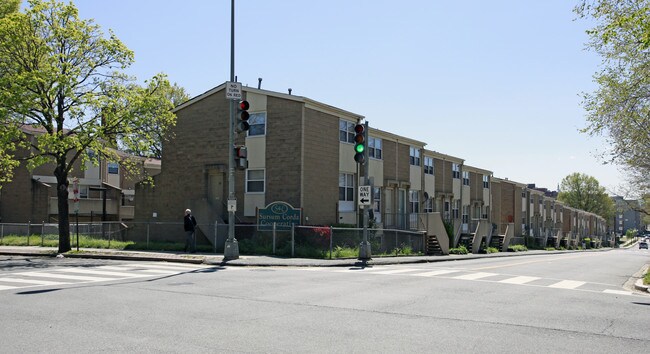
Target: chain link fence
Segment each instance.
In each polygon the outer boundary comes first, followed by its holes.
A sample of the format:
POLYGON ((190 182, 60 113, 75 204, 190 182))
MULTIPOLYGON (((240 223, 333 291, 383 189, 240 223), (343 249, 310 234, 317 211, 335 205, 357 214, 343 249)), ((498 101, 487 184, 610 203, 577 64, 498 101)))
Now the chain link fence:
MULTIPOLYGON (((238 242, 240 255, 262 255, 307 258, 349 258, 358 257, 359 246, 363 238, 363 228, 296 226, 289 229, 282 229, 274 225, 239 224, 235 226, 235 237, 238 242)), ((185 241, 185 235, 182 222, 98 222, 94 223, 70 223, 70 237, 72 248, 78 245, 78 235, 85 240, 103 240, 109 247, 123 247, 124 243, 128 249, 158 250, 183 250, 185 241)), ((425 251, 425 239, 424 232, 392 229, 380 229, 368 228, 367 235, 373 256, 393 256, 422 255, 425 251)), ((0 245, 5 244, 5 237, 18 236, 26 239, 26 245, 41 246, 53 246, 58 242, 59 224, 46 223, 36 224, 0 223, 0 245)), ((228 225, 220 223, 197 225, 197 248, 202 252, 223 253, 225 243, 228 237, 228 225)))

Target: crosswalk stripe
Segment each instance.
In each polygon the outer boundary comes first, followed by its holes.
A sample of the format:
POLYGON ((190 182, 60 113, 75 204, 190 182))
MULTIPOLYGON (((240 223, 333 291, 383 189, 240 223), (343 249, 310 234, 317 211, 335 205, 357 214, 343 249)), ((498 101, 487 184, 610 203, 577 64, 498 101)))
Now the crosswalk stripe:
POLYGON ((51 273, 41 272, 25 272, 23 273, 17 273, 20 275, 34 277, 50 278, 63 279, 77 280, 84 281, 107 281, 116 280, 120 278, 116 278, 97 277, 81 276, 71 275, 51 273))
POLYGON ((634 295, 634 293, 633 292, 617 290, 609 289, 607 289, 602 292, 607 293, 614 294, 625 295, 634 295))
POLYGON ((86 274, 93 275, 106 275, 110 276, 129 277, 140 277, 141 275, 136 274, 132 273, 122 272, 116 272, 106 271, 87 269, 80 269, 71 268, 67 269, 56 269, 55 271, 70 273, 86 274))
POLYGON ((419 270, 417 269, 412 269, 406 268, 408 269, 396 269, 386 270, 372 271, 368 273, 373 274, 385 274, 383 275, 390 274, 397 274, 411 272, 419 270))
POLYGON ((146 268, 167 269, 181 271, 191 270, 195 270, 205 268, 194 264, 190 265, 181 263, 174 264, 153 264, 131 265, 122 265, 128 267, 135 267, 139 268, 142 267, 146 268))
POLYGON ((59 282, 49 281, 34 279, 11 278, 10 278, 0 278, 0 281, 15 283, 22 283, 36 285, 60 285, 69 284, 71 283, 65 282, 59 282))
POLYGON ((456 273, 459 271, 457 270, 434 270, 436 271, 431 271, 420 273, 414 274, 412 275, 419 276, 428 277, 432 276, 443 275, 452 273, 456 273))
POLYGON ((15 289, 18 287, 10 286, 6 286, 0 285, 0 290, 4 290, 15 289))
POLYGON ((549 287, 554 288, 570 289, 574 289, 582 285, 586 284, 586 282, 580 281, 565 280, 549 285, 549 287))
POLYGON ((524 276, 518 276, 516 277, 510 278, 499 281, 499 282, 503 283, 514 284, 525 284, 531 282, 535 280, 542 279, 538 277, 524 276))
POLYGON ((153 273, 158 274, 176 274, 180 272, 181 271, 177 271, 175 272, 170 270, 148 269, 140 268, 136 266, 131 267, 115 266, 101 266, 100 268, 104 270, 130 271, 145 272, 153 273))
POLYGON ((462 275, 454 277, 454 279, 473 280, 475 280, 487 277, 498 275, 499 274, 494 273, 480 272, 476 272, 478 273, 474 273, 462 275))

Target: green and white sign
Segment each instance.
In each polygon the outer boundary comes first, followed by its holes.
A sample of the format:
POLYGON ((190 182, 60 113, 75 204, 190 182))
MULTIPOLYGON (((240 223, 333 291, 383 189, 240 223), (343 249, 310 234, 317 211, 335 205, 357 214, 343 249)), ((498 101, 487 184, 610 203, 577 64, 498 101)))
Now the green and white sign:
POLYGON ((279 201, 268 204, 265 208, 258 209, 257 222, 258 226, 258 230, 265 231, 272 231, 275 223, 276 230, 291 230, 294 225, 300 225, 302 217, 302 210, 298 208, 295 208, 288 203, 279 201))

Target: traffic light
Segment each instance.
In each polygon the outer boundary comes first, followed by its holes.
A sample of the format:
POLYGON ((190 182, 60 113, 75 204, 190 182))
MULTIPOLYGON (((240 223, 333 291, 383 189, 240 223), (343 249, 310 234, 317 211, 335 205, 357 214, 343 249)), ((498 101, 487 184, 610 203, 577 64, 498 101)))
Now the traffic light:
POLYGON ((237 132, 240 133, 249 130, 250 126, 248 122, 249 116, 248 110, 250 106, 248 101, 242 100, 239 104, 237 108, 237 112, 236 117, 237 117, 236 128, 237 132))
POLYGON ((354 148, 355 152, 354 159, 357 163, 361 164, 365 164, 365 159, 366 141, 364 132, 365 130, 364 125, 360 124, 356 124, 354 128, 355 132, 354 142, 355 142, 354 148))
POLYGON ((236 162, 236 167, 240 169, 244 169, 248 168, 247 155, 247 147, 245 146, 235 146, 235 154, 234 154, 236 162))

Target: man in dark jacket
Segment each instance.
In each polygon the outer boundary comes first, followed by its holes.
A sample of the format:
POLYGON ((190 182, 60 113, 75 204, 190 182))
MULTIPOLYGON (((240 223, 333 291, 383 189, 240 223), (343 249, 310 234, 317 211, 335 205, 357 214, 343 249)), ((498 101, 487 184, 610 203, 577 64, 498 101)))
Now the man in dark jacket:
POLYGON ((191 209, 186 209, 185 211, 184 224, 184 228, 186 235, 185 252, 196 253, 195 233, 195 229, 197 224, 196 218, 191 214, 191 209))

